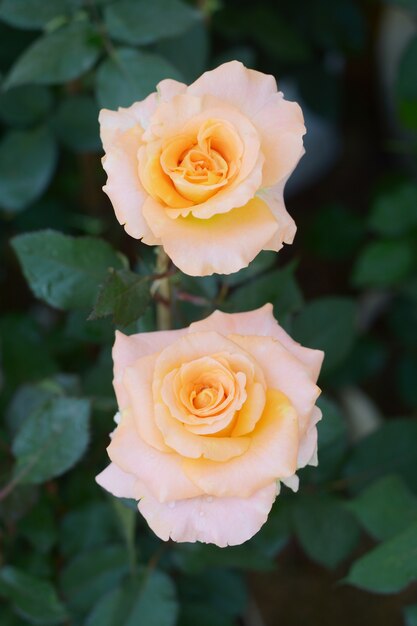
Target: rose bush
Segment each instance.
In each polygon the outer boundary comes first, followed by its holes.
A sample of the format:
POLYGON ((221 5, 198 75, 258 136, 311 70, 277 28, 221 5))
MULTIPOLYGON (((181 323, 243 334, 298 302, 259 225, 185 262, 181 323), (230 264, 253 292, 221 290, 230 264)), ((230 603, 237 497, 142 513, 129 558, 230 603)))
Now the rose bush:
POLYGON ((165 540, 215 543, 220 546, 240 544, 254 535, 264 523, 279 490, 280 480, 295 490, 298 486, 297 469, 317 462, 317 423, 322 414, 315 404, 320 391, 316 384, 323 356, 321 351, 306 348, 293 341, 274 319, 271 304, 249 313, 227 314, 217 311, 186 329, 137 334, 128 337, 118 331, 113 351, 114 367, 114 386, 120 411, 120 420, 107 450, 112 463, 97 477, 97 482, 114 495, 139 500, 139 510, 157 535, 165 540))
POLYGON ((102 110, 100 114, 101 135, 105 153, 103 164, 108 176, 104 189, 112 202, 117 218, 128 234, 150 245, 161 244, 176 265, 184 272, 191 275, 228 274, 243 268, 262 250, 278 250, 286 243, 292 243, 296 229, 295 223, 286 211, 283 198, 284 185, 303 153, 303 135, 305 131, 302 112, 298 104, 286 101, 279 91, 274 77, 245 67, 235 60, 205 73, 190 86, 169 79, 158 83, 157 90, 143 101, 117 111, 102 110))

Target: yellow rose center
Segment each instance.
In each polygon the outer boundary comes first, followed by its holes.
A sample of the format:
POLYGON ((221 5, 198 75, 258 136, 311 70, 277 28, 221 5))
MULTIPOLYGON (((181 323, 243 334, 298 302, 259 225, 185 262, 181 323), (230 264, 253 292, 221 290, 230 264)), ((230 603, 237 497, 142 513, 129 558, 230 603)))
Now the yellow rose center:
POLYGON ((223 120, 209 119, 195 127, 186 126, 183 131, 160 144, 151 146, 141 153, 139 160, 139 174, 143 185, 150 194, 171 208, 189 207, 207 200, 233 181, 240 169, 243 150, 243 144, 232 124, 223 120))

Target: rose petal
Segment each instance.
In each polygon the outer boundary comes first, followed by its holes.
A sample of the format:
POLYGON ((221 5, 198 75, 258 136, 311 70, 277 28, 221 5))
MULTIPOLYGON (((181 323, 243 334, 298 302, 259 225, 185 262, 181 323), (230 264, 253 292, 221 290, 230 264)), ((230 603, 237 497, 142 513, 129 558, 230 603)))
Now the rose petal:
POLYGON ((298 449, 298 423, 297 414, 287 398, 281 392, 269 389, 267 394, 264 412, 251 436, 251 446, 247 452, 224 463, 219 463, 203 459, 187 459, 183 461, 184 470, 191 480, 206 493, 220 497, 236 496, 243 497, 248 497, 257 490, 267 485, 272 481, 294 475, 296 470, 298 449))
POLYGON ((98 484, 116 497, 129 498, 135 498, 135 489, 134 489, 136 480, 135 476, 122 470, 115 463, 110 463, 102 472, 97 475, 95 479, 98 484))
POLYGON ((223 64, 212 70, 206 72, 187 88, 187 93, 196 96, 209 95, 230 103, 238 108, 250 118, 260 111, 274 93, 277 93, 277 85, 274 77, 257 71, 246 68, 243 64, 237 61, 232 61, 223 64))
POLYGON ((242 544, 256 534, 266 521, 271 508, 277 494, 276 484, 272 483, 246 498, 215 498, 206 496, 162 504, 153 498, 145 497, 140 501, 138 506, 139 510, 157 536, 166 541, 170 538, 177 542, 196 542, 213 543, 221 547, 242 544))
POLYGON ((204 220, 192 217, 172 219, 168 217, 163 207, 152 198, 147 199, 143 208, 144 216, 156 237, 161 239, 163 247, 178 268, 188 275, 195 276, 210 275, 214 273, 231 274, 248 265, 263 248, 278 228, 277 223, 266 203, 256 197, 246 205, 220 215, 204 220))
POLYGON ((244 454, 248 449, 252 440, 248 437, 224 437, 197 435, 187 430, 181 422, 171 416, 166 406, 160 403, 155 405, 155 421, 163 435, 165 443, 184 457, 188 458, 197 459, 201 457, 217 462, 224 462, 234 457, 244 454))
POLYGON ((316 405, 312 410, 307 429, 300 441, 300 445, 297 463, 298 468, 301 468, 307 465, 312 465, 317 466, 318 462, 317 457, 317 438, 318 440, 317 424, 322 418, 322 412, 316 405))
POLYGON ((279 389, 287 396, 297 412, 300 430, 300 434, 304 433, 308 426, 310 413, 321 391, 312 380, 304 365, 295 357, 278 341, 270 337, 259 337, 253 336, 231 335, 231 339, 253 355, 264 371, 268 388, 279 389))
POLYGON ((149 355, 140 359, 130 366, 125 369, 121 386, 127 395, 129 409, 139 436, 149 445, 163 452, 173 452, 165 443, 160 430, 156 424, 152 388, 153 375, 156 359, 156 355, 149 355))
POLYGON ((183 472, 181 458, 176 454, 170 454, 158 451, 144 442, 137 433, 132 418, 128 413, 124 413, 121 423, 115 430, 110 444, 107 449, 110 459, 123 471, 134 475, 140 482, 144 484, 155 498, 162 502, 199 496, 202 492, 183 472))
POLYGON ((164 348, 186 333, 187 329, 151 332, 147 333, 139 333, 128 336, 116 330, 115 337, 115 341, 112 352, 112 356, 114 365, 114 376, 113 383, 118 403, 119 408, 122 409, 128 404, 129 400, 122 384, 122 379, 126 368, 134 363, 142 357, 152 354, 157 353, 164 348))
POLYGON ((265 158, 265 164, 263 170, 263 187, 269 187, 284 179, 288 178, 305 152, 302 138, 306 131, 302 112, 298 103, 286 101, 281 92, 272 95, 262 108, 256 113, 252 120, 259 133, 261 140, 261 148, 265 158))
POLYGON ((176 96, 185 93, 187 88, 187 85, 173 79, 164 79, 158 83, 156 88, 158 97, 163 101, 167 102, 176 96))
POLYGON ((189 328, 189 332, 197 332, 215 330, 226 335, 231 335, 235 334, 244 335, 249 335, 270 336, 279 340, 282 345, 302 363, 307 367, 313 381, 316 382, 318 377, 324 356, 323 351, 307 348, 292 339, 280 325, 274 317, 272 304, 268 303, 262 307, 252 311, 241 313, 230 314, 217 310, 203 320, 192 323, 189 328))

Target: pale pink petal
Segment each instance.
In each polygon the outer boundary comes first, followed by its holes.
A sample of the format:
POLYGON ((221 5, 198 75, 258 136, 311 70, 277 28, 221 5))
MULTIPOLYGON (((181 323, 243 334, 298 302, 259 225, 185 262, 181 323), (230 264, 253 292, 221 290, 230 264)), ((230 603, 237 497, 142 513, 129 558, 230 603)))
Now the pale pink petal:
POLYGON ((269 188, 262 188, 258 193, 259 197, 266 202, 276 219, 278 224, 278 228, 271 238, 266 244, 264 249, 278 251, 283 247, 283 244, 292 244, 296 233, 297 228, 293 219, 286 210, 283 194, 285 181, 269 188))
POLYGON ((316 405, 312 410, 307 429, 304 435, 300 440, 300 444, 297 463, 298 468, 304 467, 307 465, 318 465, 317 454, 317 440, 318 436, 317 429, 317 423, 322 419, 322 412, 316 405))
POLYGON ((267 388, 272 389, 278 389, 286 395, 296 409, 299 421, 300 436, 308 429, 311 412, 321 391, 312 380, 308 371, 300 361, 286 348, 278 341, 270 337, 264 337, 233 335, 230 338, 248 352, 253 355, 265 373, 267 388))
POLYGON ((125 412, 119 425, 114 432, 111 442, 107 449, 110 459, 125 472, 132 474, 148 489, 152 496, 162 502, 199 496, 202 492, 185 474, 182 468, 182 459, 176 454, 164 453, 146 444, 137 433, 131 416, 125 412))
POLYGON ((158 83, 156 88, 158 96, 162 101, 167 102, 173 98, 178 95, 185 94, 187 87, 184 83, 182 83, 173 79, 164 79, 158 83))
POLYGON ((243 64, 237 61, 232 61, 223 64, 212 70, 206 72, 187 88, 187 93, 197 97, 208 94, 230 103, 239 109, 250 118, 260 111, 274 93, 277 93, 277 85, 274 77, 257 71, 246 68, 243 64))
POLYGON ((167 216, 163 207, 151 198, 147 198, 143 209, 145 218, 156 237, 160 238, 165 251, 179 269, 190 276, 199 276, 210 275, 214 273, 229 274, 247 266, 263 248, 266 242, 270 240, 278 226, 276 221, 266 204, 257 197, 244 206, 206 220, 202 220, 193 217, 172 219, 167 216))
POLYGON ((149 355, 141 358, 125 369, 121 385, 122 393, 126 394, 127 404, 139 436, 149 445, 163 452, 173 452, 165 443, 162 434, 155 421, 155 410, 152 391, 152 386, 155 363, 157 355, 149 355))
POLYGON ((299 488, 299 477, 295 474, 292 476, 284 479, 283 478, 281 482, 290 489, 294 492, 297 492, 299 488))
POLYGON ((279 340, 281 344, 307 368, 310 373, 313 383, 317 381, 324 356, 322 351, 304 347, 290 337, 286 331, 282 328, 274 317, 272 304, 268 303, 261 308, 247 312, 230 314, 217 310, 203 320, 192 323, 189 328, 189 332, 198 332, 216 330, 226 335, 234 334, 249 335, 269 336, 279 340))
POLYGON ((143 131, 149 123, 150 116, 155 110, 157 104, 156 94, 152 94, 143 101, 136 103, 128 108, 120 108, 116 111, 102 110, 99 115, 100 133, 106 155, 102 159, 103 167, 108 175, 107 182, 103 189, 110 198, 117 218, 120 224, 125 226, 126 232, 134 238, 143 238, 146 243, 152 245, 160 243, 152 234, 142 215, 142 207, 146 194, 139 180, 137 154, 143 131))
POLYGON ((297 103, 284 100, 282 93, 276 93, 271 96, 267 102, 255 115, 251 120, 257 129, 261 139, 261 147, 265 160, 263 172, 263 187, 269 187, 284 179, 286 180, 293 171, 304 152, 303 142, 302 138, 306 131, 302 112, 300 107, 297 103))
POLYGON ((140 501, 138 506, 139 510, 157 536, 166 541, 171 539, 177 542, 194 542, 213 543, 221 547, 242 544, 256 534, 266 521, 277 494, 277 485, 273 482, 247 498, 230 497, 226 498, 215 498, 206 496, 162 504, 152 497, 145 497, 140 501))
POLYGON ((135 476, 129 473, 125 472, 112 462, 102 472, 97 475, 95 479, 98 484, 116 497, 129 498, 135 498, 135 489, 134 489, 136 480, 135 476))
POLYGON ((126 368, 134 363, 142 357, 157 353, 174 341, 187 332, 187 328, 182 330, 160 331, 145 333, 139 333, 128 336, 116 330, 115 337, 115 341, 112 352, 112 356, 114 365, 114 376, 113 383, 115 390, 119 408, 124 408, 128 403, 128 398, 122 384, 122 379, 126 368))
POLYGON ((119 107, 117 111, 102 109, 99 114, 100 134, 103 146, 105 152, 112 147, 123 133, 139 124, 142 129, 146 129, 149 124, 150 118, 156 109, 157 105, 156 93, 151 94, 141 102, 137 102, 127 108, 119 107))

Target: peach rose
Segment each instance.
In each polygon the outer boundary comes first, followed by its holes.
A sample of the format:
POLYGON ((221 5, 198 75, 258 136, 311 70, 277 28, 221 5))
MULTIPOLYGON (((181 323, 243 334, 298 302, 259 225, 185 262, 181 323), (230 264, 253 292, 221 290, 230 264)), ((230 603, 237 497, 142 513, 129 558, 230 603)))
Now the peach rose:
POLYGON ((251 538, 266 521, 282 481, 295 490, 299 487, 296 470, 308 464, 317 465, 317 423, 322 414, 314 404, 320 392, 316 384, 323 357, 323 352, 305 348, 293 341, 274 319, 270 304, 256 311, 231 315, 217 311, 204 320, 194 323, 187 329, 138 334, 127 337, 118 331, 113 351, 114 365, 114 385, 120 412, 118 425, 113 434, 107 451, 112 462, 95 480, 115 496, 139 499, 138 508, 154 532, 163 540, 215 543, 219 546, 237 545, 251 538))
POLYGON ((295 223, 286 211, 283 198, 284 185, 304 151, 302 137, 305 132, 302 112, 298 104, 284 100, 273 77, 244 67, 240 62, 232 61, 204 74, 190 86, 169 79, 158 83, 157 90, 143 101, 117 111, 102 110, 99 118, 104 151, 103 165, 108 177, 104 190, 112 202, 117 218, 128 234, 150 245, 160 244, 178 267, 188 275, 230 274, 246 266, 262 249, 278 251, 286 243, 292 243, 296 229, 295 223))

